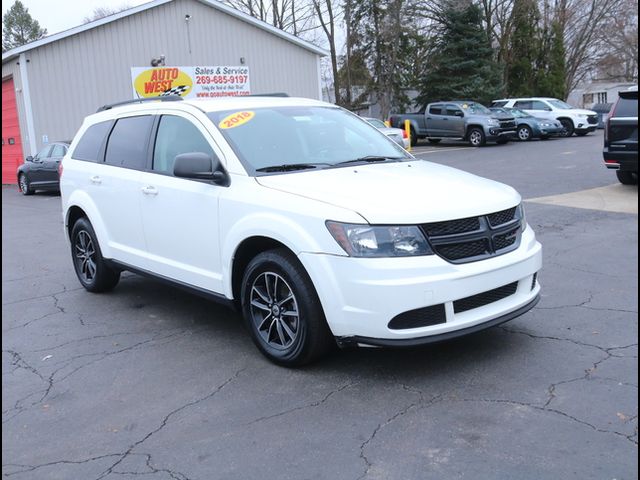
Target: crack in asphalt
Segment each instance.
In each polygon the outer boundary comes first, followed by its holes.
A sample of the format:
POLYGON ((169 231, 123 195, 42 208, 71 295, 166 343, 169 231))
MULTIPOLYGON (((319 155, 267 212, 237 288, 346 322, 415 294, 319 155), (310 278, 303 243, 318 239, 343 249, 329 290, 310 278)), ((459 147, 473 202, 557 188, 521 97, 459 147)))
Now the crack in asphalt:
POLYGON ((387 419, 383 422, 378 424, 371 434, 360 446, 360 451, 359 458, 364 462, 365 466, 364 472, 359 476, 357 480, 364 479, 369 473, 373 465, 370 459, 366 456, 365 451, 366 447, 370 444, 379 432, 384 428, 409 412, 410 410, 420 408, 420 409, 427 408, 440 402, 443 398, 442 394, 432 397, 428 402, 424 403, 424 395, 422 391, 405 385, 401 385, 403 389, 419 395, 421 397, 416 401, 411 403, 387 419))
POLYGON ((575 304, 563 305, 548 307, 540 306, 536 306, 536 310, 558 310, 568 308, 584 308, 589 310, 598 311, 609 311, 625 313, 633 313, 637 314, 639 312, 636 310, 618 309, 602 307, 593 307, 588 305, 594 300, 595 296, 593 293, 589 293, 589 298, 581 303, 575 304))
MULTIPOLYGON (((99 475, 96 479, 97 480, 104 478, 113 472, 115 468, 119 465, 130 455, 135 448, 141 445, 154 435, 163 429, 168 423, 171 417, 184 410, 207 400, 213 397, 225 388, 229 384, 239 377, 240 374, 248 368, 244 367, 237 371, 223 382, 206 395, 196 400, 187 403, 173 410, 163 418, 159 426, 131 445, 126 451, 121 454, 119 459, 99 475)), ((180 474, 185 478, 184 474, 180 474)))
POLYGON ((279 417, 297 411, 309 408, 313 408, 321 405, 328 401, 333 395, 338 393, 352 386, 358 384, 354 382, 350 382, 336 389, 331 391, 318 401, 303 405, 291 408, 278 413, 266 416, 260 417, 249 422, 244 424, 243 426, 248 426, 260 422, 279 417))
POLYGON ((83 460, 60 460, 37 465, 9 464, 3 464, 3 467, 20 467, 23 469, 12 472, 8 473, 3 473, 3 476, 8 477, 18 474, 23 473, 30 472, 41 468, 59 465, 68 464, 82 464, 111 457, 115 457, 120 454, 105 454, 107 455, 102 455, 88 458, 83 460))

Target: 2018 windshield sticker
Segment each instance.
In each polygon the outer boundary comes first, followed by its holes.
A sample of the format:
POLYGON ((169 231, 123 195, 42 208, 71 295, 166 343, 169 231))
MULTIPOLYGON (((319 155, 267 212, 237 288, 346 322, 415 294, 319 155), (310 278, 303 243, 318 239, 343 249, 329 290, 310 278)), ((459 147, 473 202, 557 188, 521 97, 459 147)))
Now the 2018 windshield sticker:
POLYGON ((237 127, 242 125, 248 122, 255 116, 255 112, 251 111, 242 111, 240 112, 236 112, 229 115, 224 118, 219 122, 218 127, 221 129, 228 129, 237 127))

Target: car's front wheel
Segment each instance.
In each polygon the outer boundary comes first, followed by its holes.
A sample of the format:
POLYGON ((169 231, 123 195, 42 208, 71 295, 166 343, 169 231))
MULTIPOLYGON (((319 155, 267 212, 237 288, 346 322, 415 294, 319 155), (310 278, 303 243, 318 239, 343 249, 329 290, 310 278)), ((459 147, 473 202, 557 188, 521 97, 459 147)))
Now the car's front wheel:
POLYGON ((567 118, 564 118, 559 120, 563 127, 563 129, 562 136, 567 137, 571 137, 573 134, 575 130, 574 124, 573 124, 572 120, 571 120, 567 118))
POLYGON ((531 140, 532 136, 532 131, 530 127, 526 125, 522 125, 518 127, 517 134, 519 140, 522 141, 527 141, 531 140))
POLYGON ((105 261, 103 257, 94 231, 91 224, 87 218, 83 217, 76 221, 72 229, 71 236, 71 248, 74 267, 78 278, 80 282, 86 290, 93 292, 104 292, 113 289, 118 283, 120 276, 120 272, 110 267, 105 261))
POLYGON ((30 183, 27 177, 24 173, 20 173, 18 181, 18 184, 20 191, 23 195, 32 195, 35 191, 31 188, 30 183))
POLYGON ((475 127, 469 131, 468 136, 468 141, 471 146, 475 147, 479 147, 485 145, 486 139, 483 130, 479 128, 475 127))
POLYGON ((243 277, 241 296, 242 309, 245 321, 255 344, 264 355, 275 363, 286 366, 299 366, 315 360, 328 351, 335 342, 327 325, 319 299, 310 278, 295 256, 285 249, 277 249, 260 253, 248 264, 243 277))

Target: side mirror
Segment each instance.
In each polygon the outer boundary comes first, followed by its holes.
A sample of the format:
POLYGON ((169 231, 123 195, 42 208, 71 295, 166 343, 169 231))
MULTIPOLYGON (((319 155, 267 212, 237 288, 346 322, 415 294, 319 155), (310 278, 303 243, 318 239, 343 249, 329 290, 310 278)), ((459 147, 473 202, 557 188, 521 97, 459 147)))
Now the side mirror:
POLYGON ((222 169, 219 160, 205 153, 199 152, 190 152, 182 154, 176 156, 174 160, 174 174, 176 177, 193 179, 206 180, 221 185, 228 186, 228 178, 226 174, 222 169))
POLYGON ((27 156, 25 160, 28 162, 33 162, 34 159, 33 156, 27 156))
POLYGON ((456 117, 460 117, 463 118, 464 116, 464 112, 457 110, 457 112, 456 110, 454 114, 456 117))

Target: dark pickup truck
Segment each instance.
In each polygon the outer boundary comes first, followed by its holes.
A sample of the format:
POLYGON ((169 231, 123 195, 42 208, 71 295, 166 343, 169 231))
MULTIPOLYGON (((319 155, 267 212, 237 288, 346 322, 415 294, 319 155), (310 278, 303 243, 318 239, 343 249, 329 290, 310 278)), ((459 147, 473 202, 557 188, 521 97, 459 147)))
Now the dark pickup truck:
POLYGON ((637 86, 625 91, 619 92, 619 97, 609 116, 605 126, 605 133, 603 155, 606 167, 615 170, 619 181, 623 184, 636 184, 638 180, 638 91, 637 86))
POLYGON ((415 145, 419 138, 426 138, 432 143, 437 143, 444 139, 454 139, 468 141, 470 145, 478 147, 483 145, 488 141, 494 141, 500 144, 505 143, 516 136, 516 123, 513 116, 493 112, 479 103, 470 101, 449 101, 431 103, 422 108, 419 112, 415 113, 390 115, 391 127, 404 128, 404 121, 409 119, 411 127, 411 144, 415 145))

